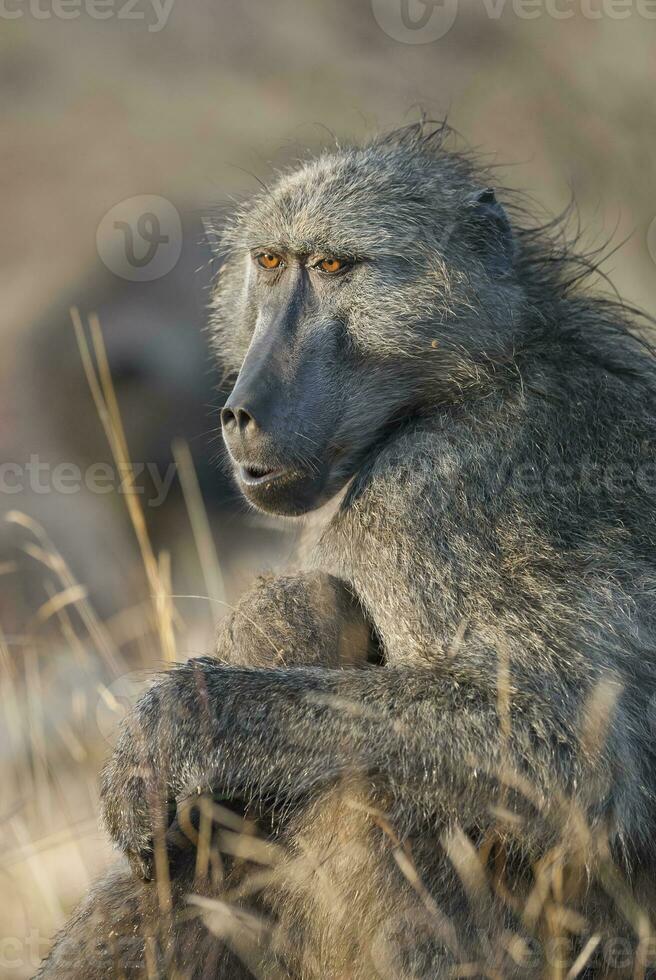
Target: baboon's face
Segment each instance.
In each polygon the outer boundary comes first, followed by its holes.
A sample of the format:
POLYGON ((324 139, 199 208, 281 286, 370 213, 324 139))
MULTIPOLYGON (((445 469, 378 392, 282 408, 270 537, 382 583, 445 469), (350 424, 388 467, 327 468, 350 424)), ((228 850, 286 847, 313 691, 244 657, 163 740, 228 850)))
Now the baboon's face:
POLYGON ((396 375, 382 363, 365 358, 349 334, 348 319, 358 287, 365 273, 354 258, 337 249, 309 247, 306 252, 290 248, 279 240, 252 249, 243 262, 249 308, 253 311, 254 323, 249 345, 234 388, 221 414, 223 434, 241 490, 254 505, 269 512, 294 515, 312 510, 336 493, 355 472, 364 453, 394 410, 395 399, 390 386, 396 375))
POLYGON ((439 379, 447 379, 454 362, 448 341, 457 349, 461 343, 454 324, 467 324, 471 336, 474 307, 462 271, 469 264, 481 273, 475 283, 477 299, 484 294, 487 274, 474 250, 453 234, 453 206, 441 201, 425 175, 399 173, 398 161, 383 155, 373 161, 363 150, 324 158, 283 180, 274 191, 260 197, 234 230, 233 249, 216 302, 220 356, 240 366, 236 384, 222 412, 223 436, 242 492, 258 509, 292 516, 315 509, 341 489, 357 471, 370 449, 398 419, 439 396, 439 379))

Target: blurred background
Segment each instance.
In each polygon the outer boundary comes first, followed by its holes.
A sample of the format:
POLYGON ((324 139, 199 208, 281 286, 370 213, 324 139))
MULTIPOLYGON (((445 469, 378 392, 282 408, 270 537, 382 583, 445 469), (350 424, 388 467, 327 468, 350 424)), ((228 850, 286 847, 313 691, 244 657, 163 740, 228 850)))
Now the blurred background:
POLYGON ((222 470, 217 408, 226 385, 207 348, 206 307, 216 264, 206 218, 219 228, 225 211, 280 166, 337 139, 358 139, 417 118, 419 107, 450 122, 486 159, 499 165, 499 181, 529 192, 549 215, 577 199, 586 244, 626 241, 605 267, 625 299, 656 313, 656 168, 653 164, 656 67, 656 3, 609 0, 347 0, 263 3, 256 0, 5 0, 0 5, 1 207, 0 402, 0 978, 32 975, 52 936, 111 854, 97 823, 97 773, 125 707, 155 666, 211 650, 214 625, 258 570, 277 567, 294 549, 291 531, 246 511, 222 470), (76 306, 87 329, 89 314, 98 314, 161 587, 171 597, 165 629, 126 505, 124 484, 93 402, 69 311, 76 306))

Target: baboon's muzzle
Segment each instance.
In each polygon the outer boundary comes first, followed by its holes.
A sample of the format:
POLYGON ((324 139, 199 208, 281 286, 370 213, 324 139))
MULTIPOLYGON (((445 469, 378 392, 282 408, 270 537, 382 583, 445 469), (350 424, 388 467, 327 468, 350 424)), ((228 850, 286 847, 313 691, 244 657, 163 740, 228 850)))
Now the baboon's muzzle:
POLYGON ((332 362, 331 351, 322 350, 311 338, 299 339, 297 326, 284 316, 274 316, 256 332, 233 390, 221 413, 223 437, 236 471, 240 487, 250 501, 265 510, 286 514, 303 513, 317 505, 331 461, 329 446, 338 418, 337 398, 328 365, 332 362))

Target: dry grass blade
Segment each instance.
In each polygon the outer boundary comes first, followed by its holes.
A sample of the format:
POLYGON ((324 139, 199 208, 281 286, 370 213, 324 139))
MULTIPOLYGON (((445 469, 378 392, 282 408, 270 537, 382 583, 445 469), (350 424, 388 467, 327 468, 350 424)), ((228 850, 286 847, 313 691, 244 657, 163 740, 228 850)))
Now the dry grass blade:
POLYGON ((262 950, 266 949, 270 926, 266 920, 252 913, 216 899, 210 899, 199 896, 190 896, 188 902, 199 910, 208 929, 227 944, 258 980, 283 980, 285 974, 269 963, 263 964, 262 950))
POLYGON ((566 980, 573 980, 581 974, 587 965, 591 957, 601 941, 600 935, 592 935, 588 940, 578 956, 567 973, 566 980))
MULTIPOLYGON (((65 591, 84 588, 76 580, 68 565, 40 525, 27 515, 19 511, 11 511, 5 517, 6 521, 28 530, 38 540, 38 545, 30 544, 25 545, 24 551, 51 571, 57 576, 65 591)), ((86 598, 82 598, 80 593, 76 605, 85 629, 112 672, 117 675, 125 670, 122 660, 103 624, 86 598)))
POLYGON ((77 604, 87 598, 88 594, 88 590, 79 584, 65 589, 53 596, 38 609, 34 618, 35 625, 42 626, 51 618, 59 614, 62 610, 68 606, 77 604))
POLYGON ((94 315, 89 316, 89 325, 93 354, 78 310, 72 307, 71 315, 85 372, 92 396, 117 466, 126 477, 126 505, 139 547, 148 583, 154 599, 159 637, 165 661, 172 663, 177 659, 170 594, 170 590, 162 580, 159 564, 153 551, 140 499, 135 490, 135 478, 121 416, 111 376, 106 351, 98 318, 94 315))
POLYGON ((192 457, 188 444, 181 440, 175 440, 172 449, 187 509, 209 599, 224 602, 226 597, 224 583, 218 556, 214 545, 212 533, 192 457))

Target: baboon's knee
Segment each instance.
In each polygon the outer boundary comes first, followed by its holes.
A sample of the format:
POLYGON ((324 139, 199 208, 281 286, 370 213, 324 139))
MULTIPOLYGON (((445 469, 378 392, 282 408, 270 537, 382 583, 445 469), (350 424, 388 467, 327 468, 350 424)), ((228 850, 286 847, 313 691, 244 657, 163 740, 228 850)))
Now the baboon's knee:
POLYGON ((334 576, 321 572, 305 572, 291 575, 260 577, 253 588, 245 594, 221 629, 217 645, 218 655, 233 664, 256 666, 288 665, 353 666, 375 658, 375 646, 370 628, 362 609, 344 583, 334 576))

